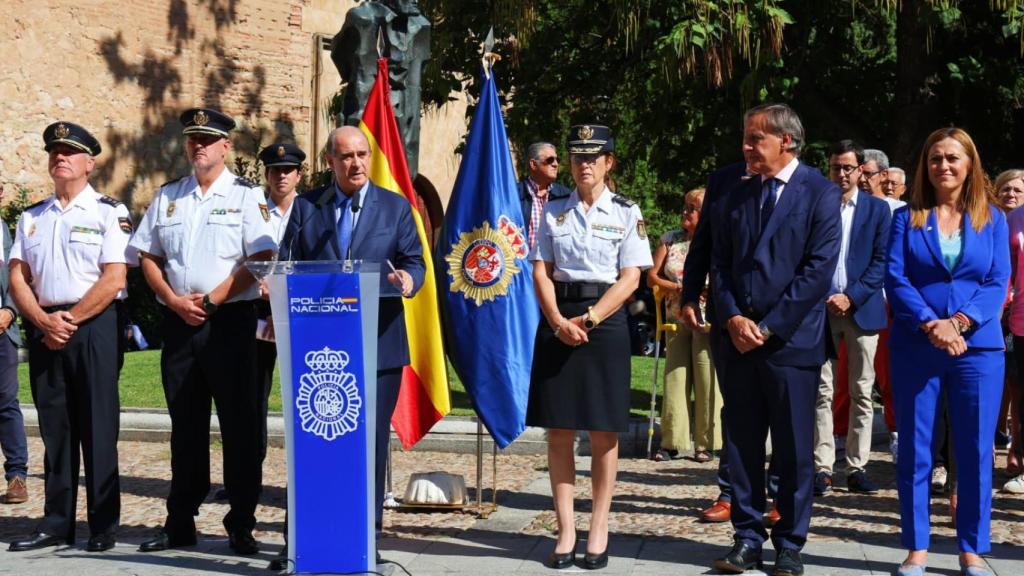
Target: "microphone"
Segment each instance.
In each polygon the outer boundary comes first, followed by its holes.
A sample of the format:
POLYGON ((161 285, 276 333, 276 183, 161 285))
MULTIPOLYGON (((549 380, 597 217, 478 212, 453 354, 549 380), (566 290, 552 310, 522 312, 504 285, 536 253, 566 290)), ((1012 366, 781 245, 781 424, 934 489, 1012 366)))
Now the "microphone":
MULTIPOLYGON (((301 220, 290 240, 288 246, 288 261, 295 261, 294 254, 294 245, 297 239, 300 235, 306 224, 311 218, 305 220, 301 220)), ((334 198, 333 186, 320 196, 314 204, 318 211, 334 198)), ((295 218, 299 216, 298 212, 293 210, 290 218, 295 218)), ((276 259, 280 259, 281 253, 279 249, 276 259)), ((298 201, 297 197, 294 201, 298 201)))
MULTIPOLYGON (((352 196, 350 208, 352 213, 353 223, 351 231, 352 236, 354 237, 355 227, 355 217, 361 208, 359 191, 357 190, 352 196)), ((352 238, 350 238, 346 256, 346 260, 351 260, 352 246, 353 245, 352 238)))

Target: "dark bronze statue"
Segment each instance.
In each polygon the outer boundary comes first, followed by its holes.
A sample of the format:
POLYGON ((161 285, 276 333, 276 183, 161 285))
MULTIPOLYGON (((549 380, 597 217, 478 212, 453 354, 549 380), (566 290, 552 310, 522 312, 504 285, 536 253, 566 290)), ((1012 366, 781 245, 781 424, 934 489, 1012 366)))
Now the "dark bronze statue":
POLYGON ((420 13, 415 0, 366 1, 348 12, 343 26, 332 42, 331 56, 343 80, 348 83, 341 113, 340 124, 358 125, 369 94, 375 80, 377 68, 379 31, 382 41, 381 54, 388 59, 392 101, 395 105, 395 114, 409 163, 410 175, 414 180, 418 172, 420 109, 420 83, 423 65, 430 57, 430 22, 420 13))

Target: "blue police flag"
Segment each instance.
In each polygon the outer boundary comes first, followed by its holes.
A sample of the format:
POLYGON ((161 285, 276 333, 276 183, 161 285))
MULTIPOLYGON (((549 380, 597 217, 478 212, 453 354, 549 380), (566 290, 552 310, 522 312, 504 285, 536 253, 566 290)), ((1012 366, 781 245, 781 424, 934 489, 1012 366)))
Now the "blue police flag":
POLYGON ((508 142, 493 75, 485 72, 481 98, 475 111, 461 165, 449 203, 436 258, 449 359, 471 398, 476 411, 499 447, 505 448, 524 431, 534 342, 540 314, 533 287, 531 263, 527 259, 528 247, 508 142))

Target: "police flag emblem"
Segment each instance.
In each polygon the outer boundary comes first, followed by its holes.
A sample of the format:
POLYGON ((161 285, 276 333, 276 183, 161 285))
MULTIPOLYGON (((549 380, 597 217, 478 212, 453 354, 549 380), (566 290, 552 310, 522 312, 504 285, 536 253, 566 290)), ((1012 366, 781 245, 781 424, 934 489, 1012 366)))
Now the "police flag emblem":
POLYGON ((499 229, 491 228, 490 223, 486 221, 481 226, 460 235, 458 243, 453 245, 451 250, 445 258, 449 265, 449 274, 451 278, 450 291, 461 292, 466 299, 471 300, 479 307, 486 301, 493 301, 499 296, 506 295, 513 276, 522 271, 514 260, 526 257, 525 239, 519 227, 503 214, 499 220, 499 229))

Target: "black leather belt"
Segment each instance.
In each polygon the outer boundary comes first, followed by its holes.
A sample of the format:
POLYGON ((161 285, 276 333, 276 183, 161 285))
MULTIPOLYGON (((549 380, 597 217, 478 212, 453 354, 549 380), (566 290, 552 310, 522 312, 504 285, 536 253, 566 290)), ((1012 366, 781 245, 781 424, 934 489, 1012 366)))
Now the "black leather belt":
POLYGON ((42 309, 47 313, 51 313, 57 311, 68 311, 72 309, 77 303, 62 304, 60 305, 47 306, 43 306, 42 309))
POLYGON ((611 284, 595 283, 561 282, 555 281, 555 290, 556 298, 561 299, 585 299, 600 298, 611 286, 611 284))

